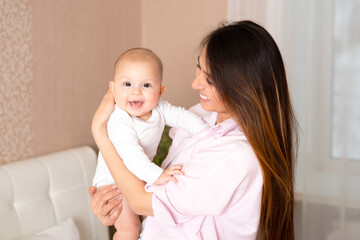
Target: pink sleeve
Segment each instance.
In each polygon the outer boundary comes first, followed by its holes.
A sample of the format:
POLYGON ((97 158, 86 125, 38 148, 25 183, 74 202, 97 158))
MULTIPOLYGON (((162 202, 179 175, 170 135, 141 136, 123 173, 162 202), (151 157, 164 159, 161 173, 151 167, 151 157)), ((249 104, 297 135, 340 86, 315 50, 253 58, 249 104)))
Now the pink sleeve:
POLYGON ((220 148, 199 152, 192 156, 190 164, 184 168, 185 175, 181 176, 176 176, 180 182, 176 183, 171 182, 161 187, 156 188, 153 195, 153 207, 155 218, 165 224, 173 226, 177 224, 191 220, 196 216, 216 215, 220 215, 227 210, 228 206, 242 198, 244 192, 248 193, 251 189, 252 179, 258 177, 261 172, 255 156, 252 150, 247 146, 243 146, 239 148, 239 143, 235 143, 229 146, 220 148), (231 151, 225 149, 230 147, 231 151))
POLYGON ((160 222, 166 225, 175 226, 179 222, 181 222, 189 218, 187 217, 189 216, 184 215, 173 207, 167 196, 166 191, 166 189, 163 185, 162 187, 157 189, 156 193, 153 194, 153 209, 155 218, 160 222))

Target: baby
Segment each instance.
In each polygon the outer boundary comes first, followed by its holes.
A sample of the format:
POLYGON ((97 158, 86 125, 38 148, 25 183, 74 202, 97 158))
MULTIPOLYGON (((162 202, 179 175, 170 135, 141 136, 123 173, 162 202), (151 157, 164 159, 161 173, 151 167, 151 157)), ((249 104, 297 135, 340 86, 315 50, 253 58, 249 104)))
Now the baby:
MULTIPOLYGON (((109 83, 110 89, 115 98, 116 106, 109 120, 107 128, 109 137, 129 170, 139 178, 149 184, 154 183, 158 185, 162 185, 173 179, 173 170, 182 168, 177 165, 165 170, 153 163, 152 160, 155 155, 165 125, 178 128, 182 128, 193 134, 201 131, 210 127, 200 117, 188 111, 181 107, 176 107, 165 101, 160 99, 165 90, 165 86, 162 83, 162 72, 163 68, 162 63, 158 56, 148 49, 140 48, 134 48, 123 53, 117 60, 115 64, 114 75, 114 80, 109 83)), ((114 224, 117 231, 114 236, 114 240, 123 239, 129 240, 134 239, 138 239, 141 225, 140 218, 132 210, 124 198, 122 212, 114 224)), ((97 187, 114 183, 113 179, 100 152, 96 171, 93 182, 97 187)))

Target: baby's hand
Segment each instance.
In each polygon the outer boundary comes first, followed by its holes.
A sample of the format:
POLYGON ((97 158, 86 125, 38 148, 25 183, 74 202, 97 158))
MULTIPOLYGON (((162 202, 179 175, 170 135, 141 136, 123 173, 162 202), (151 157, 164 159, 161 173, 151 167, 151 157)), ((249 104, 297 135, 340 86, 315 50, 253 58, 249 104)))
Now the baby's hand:
POLYGON ((162 185, 168 183, 166 182, 172 181, 176 183, 178 182, 174 175, 179 174, 184 174, 184 172, 182 170, 182 166, 180 165, 174 165, 164 170, 157 180, 153 183, 157 185, 162 185))

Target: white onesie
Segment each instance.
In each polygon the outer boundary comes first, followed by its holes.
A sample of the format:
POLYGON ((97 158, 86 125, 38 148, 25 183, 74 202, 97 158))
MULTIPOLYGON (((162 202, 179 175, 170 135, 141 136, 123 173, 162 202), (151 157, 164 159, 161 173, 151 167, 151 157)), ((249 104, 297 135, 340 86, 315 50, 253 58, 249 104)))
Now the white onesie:
MULTIPOLYGON (((164 100, 160 100, 156 107, 152 111, 151 117, 147 120, 143 120, 137 117, 131 116, 125 111, 116 106, 114 111, 110 117, 107 128, 109 137, 123 161, 129 170, 140 179, 150 184, 155 182, 164 170, 152 162, 152 160, 156 154, 157 148, 161 138, 165 125, 184 129, 193 134, 209 128, 209 125, 202 120, 202 118, 187 110, 182 107, 174 106, 164 100)), ((100 152, 95 175, 93 179, 93 183, 96 187, 114 183, 114 181, 100 152)))

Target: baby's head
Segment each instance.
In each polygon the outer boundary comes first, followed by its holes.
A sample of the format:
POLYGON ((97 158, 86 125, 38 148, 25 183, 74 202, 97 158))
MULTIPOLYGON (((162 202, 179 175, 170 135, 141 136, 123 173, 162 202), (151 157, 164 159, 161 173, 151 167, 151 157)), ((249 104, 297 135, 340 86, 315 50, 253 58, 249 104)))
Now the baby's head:
POLYGON ((150 119, 152 109, 156 106, 161 96, 165 90, 165 86, 162 85, 162 70, 163 68, 162 63, 158 56, 148 49, 140 48, 133 48, 123 53, 115 62, 114 75, 114 80, 110 82, 110 88, 115 98, 115 101, 118 107, 125 111, 132 116, 136 116, 144 120, 150 119))

